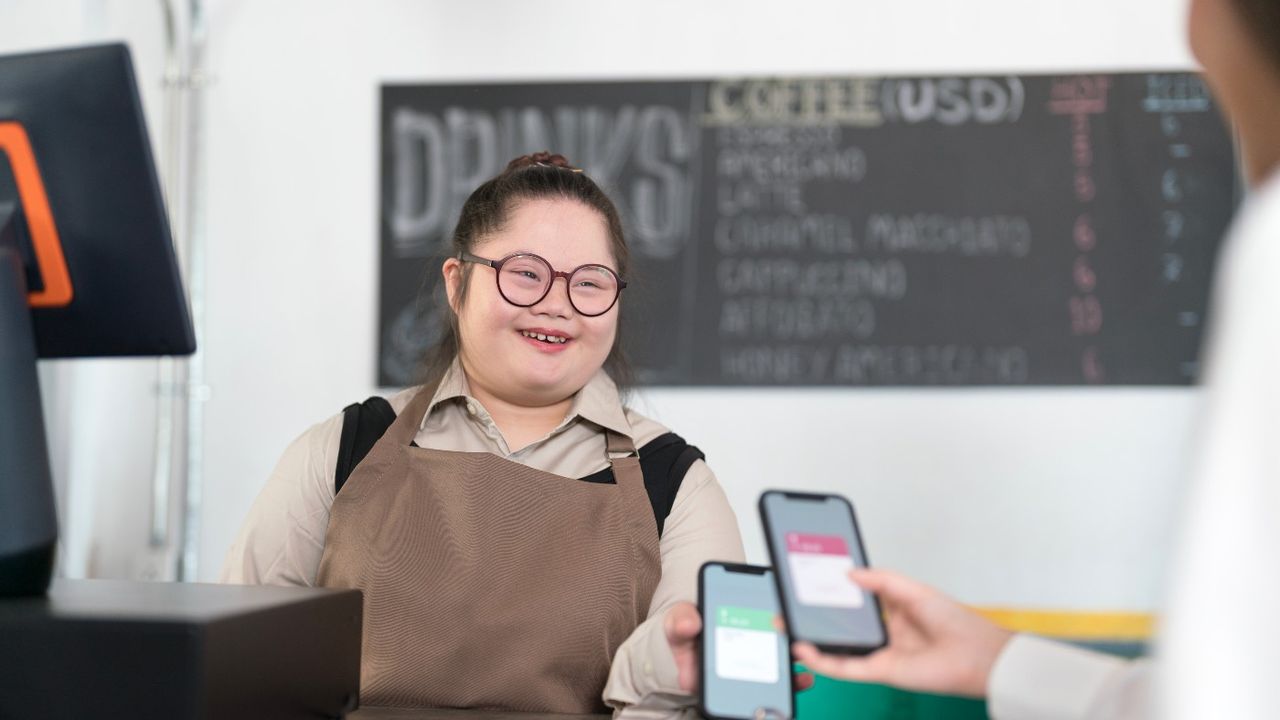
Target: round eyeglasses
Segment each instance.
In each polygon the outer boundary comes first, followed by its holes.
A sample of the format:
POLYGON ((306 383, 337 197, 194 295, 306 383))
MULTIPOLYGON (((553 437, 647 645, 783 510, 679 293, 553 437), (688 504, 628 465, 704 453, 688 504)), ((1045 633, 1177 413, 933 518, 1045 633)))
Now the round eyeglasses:
POLYGON ((543 257, 530 253, 515 253, 498 260, 492 260, 464 252, 458 257, 463 261, 490 266, 494 269, 498 291, 507 302, 518 307, 530 307, 542 301, 549 293, 556 277, 565 277, 568 296, 571 305, 579 314, 590 317, 602 315, 613 307, 626 283, 609 267, 597 264, 582 265, 569 272, 557 271, 543 257))

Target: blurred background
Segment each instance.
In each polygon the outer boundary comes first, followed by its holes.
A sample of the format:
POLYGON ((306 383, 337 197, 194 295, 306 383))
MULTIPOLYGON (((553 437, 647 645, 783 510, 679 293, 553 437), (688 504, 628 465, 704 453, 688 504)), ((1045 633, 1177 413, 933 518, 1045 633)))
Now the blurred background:
MULTIPOLYGON (((386 387, 378 381, 380 242, 385 216, 381 123, 383 84, 671 81, 753 77, 1024 75, 1192 70, 1181 4, 1170 0, 1027 2, 1023 0, 793 2, 480 2, 289 0, 3 0, 0 4, 0 53, 120 40, 130 46, 192 302, 201 349, 192 360, 45 361, 40 369, 62 527, 58 574, 69 577, 213 581, 247 510, 285 446, 305 428, 386 387)), ((1023 387, 879 387, 698 384, 640 387, 631 403, 703 449, 737 511, 750 561, 767 562, 754 503, 761 490, 778 486, 841 492, 856 504, 873 562, 918 576, 979 607, 1129 618, 1115 636, 1134 636, 1159 596, 1197 408, 1197 389, 1182 383, 1088 387, 1084 382, 1023 387)))

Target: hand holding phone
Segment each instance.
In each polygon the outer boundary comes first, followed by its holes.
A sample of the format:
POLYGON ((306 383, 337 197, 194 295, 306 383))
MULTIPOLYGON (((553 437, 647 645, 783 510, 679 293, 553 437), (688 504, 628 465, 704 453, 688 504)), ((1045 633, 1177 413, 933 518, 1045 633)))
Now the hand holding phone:
POLYGON ((848 571, 855 567, 869 567, 852 506, 841 496, 768 490, 760 499, 760 509, 767 543, 776 573, 778 592, 789 631, 795 639, 810 642, 825 652, 843 654, 866 654, 884 646, 888 640, 877 598, 848 580, 848 571))
POLYGON ((703 565, 699 574, 699 607, 703 620, 701 641, 699 710, 703 716, 715 720, 755 720, 762 717, 789 718, 794 715, 789 640, 777 621, 779 610, 772 570, 766 567, 726 563, 710 562, 703 565))
POLYGON ((997 626, 936 589, 910 578, 885 570, 859 569, 856 581, 876 594, 889 613, 893 641, 870 657, 823 654, 810 645, 800 642, 794 645, 795 659, 811 670, 836 679, 887 685, 912 691, 971 697, 985 697, 993 668, 1014 633, 997 626))

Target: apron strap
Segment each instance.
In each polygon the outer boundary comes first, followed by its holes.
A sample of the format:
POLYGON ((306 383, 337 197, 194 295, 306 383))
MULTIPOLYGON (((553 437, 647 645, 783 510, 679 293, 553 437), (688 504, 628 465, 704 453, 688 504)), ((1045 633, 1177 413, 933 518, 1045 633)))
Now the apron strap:
MULTIPOLYGON (((606 427, 607 451, 616 483, 622 495, 638 537, 645 538, 645 543, 652 545, 652 557, 646 556, 650 566, 646 571, 660 573, 657 567, 657 539, 660 533, 650 500, 638 453, 631 438, 606 427)), ((646 614, 648 605, 646 600, 645 607, 646 614)))
MULTIPOLYGON (((647 501, 643 473, 638 462, 638 452, 631 437, 605 427, 607 454, 617 482, 627 494, 637 494, 647 501)), ((421 388, 397 417, 382 439, 396 446, 406 446, 412 443, 416 436, 422 420, 438 388, 438 382, 421 388)))
POLYGON ((384 436, 385 439, 398 446, 409 446, 415 438, 421 423, 439 386, 438 382, 424 386, 417 392, 403 411, 398 414, 395 420, 384 436))
POLYGON ((611 461, 615 459, 615 456, 630 457, 634 456, 638 458, 638 452, 631 438, 608 428, 604 428, 606 434, 607 452, 611 461))

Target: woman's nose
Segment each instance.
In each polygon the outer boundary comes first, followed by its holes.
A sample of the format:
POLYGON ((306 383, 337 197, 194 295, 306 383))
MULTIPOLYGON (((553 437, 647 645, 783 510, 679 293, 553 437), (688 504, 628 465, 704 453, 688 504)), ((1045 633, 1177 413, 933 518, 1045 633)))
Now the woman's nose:
POLYGON ((544 298, 531 308, 536 313, 543 313, 561 317, 567 317, 575 311, 570 301, 569 294, 569 281, 567 277, 556 276, 552 278, 551 286, 544 298))

